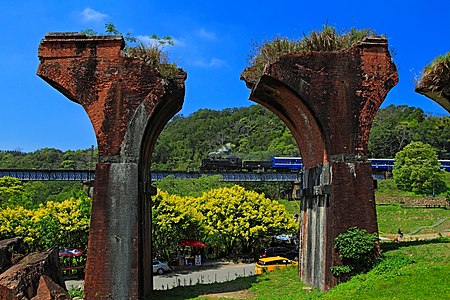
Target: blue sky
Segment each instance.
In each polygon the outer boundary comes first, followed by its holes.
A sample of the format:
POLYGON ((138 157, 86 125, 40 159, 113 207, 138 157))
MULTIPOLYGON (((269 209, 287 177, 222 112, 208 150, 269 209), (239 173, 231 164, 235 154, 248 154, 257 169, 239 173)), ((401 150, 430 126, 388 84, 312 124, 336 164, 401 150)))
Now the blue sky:
POLYGON ((249 91, 239 77, 246 64, 253 40, 259 42, 278 36, 299 38, 313 30, 320 30, 325 23, 336 27, 340 30, 352 28, 371 28, 387 36, 390 44, 397 51, 394 59, 399 71, 400 82, 389 94, 382 106, 405 104, 421 108, 426 112, 442 116, 449 114, 437 104, 425 97, 414 93, 414 80, 425 66, 435 57, 450 51, 450 1, 281 1, 133 1, 98 0, 94 1, 53 1, 47 0, 9 1, 1 0, 0 25, 2 36, 0 47, 0 92, 2 127, 0 134, 0 150, 20 150, 26 152, 48 147, 64 150, 86 149, 97 143, 89 119, 81 106, 70 101, 51 87, 36 75, 38 64, 37 50, 40 41, 47 32, 79 31, 89 28, 103 33, 105 23, 112 23, 122 32, 130 32, 132 36, 172 36, 176 45, 167 49, 175 62, 188 72, 185 102, 181 114, 188 115, 201 108, 218 109, 247 106, 254 103, 248 100, 249 91))

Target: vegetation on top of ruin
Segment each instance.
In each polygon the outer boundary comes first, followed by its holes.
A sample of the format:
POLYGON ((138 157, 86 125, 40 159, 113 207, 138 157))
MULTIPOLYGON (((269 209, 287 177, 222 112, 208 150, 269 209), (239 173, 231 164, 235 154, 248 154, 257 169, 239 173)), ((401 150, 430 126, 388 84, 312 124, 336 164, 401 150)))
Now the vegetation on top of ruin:
POLYGON ((123 36, 126 43, 125 47, 122 51, 123 55, 126 57, 138 58, 142 60, 147 64, 155 67, 164 78, 174 78, 179 74, 180 70, 175 62, 170 62, 169 54, 165 49, 166 46, 174 46, 174 41, 170 36, 160 37, 154 34, 148 37, 148 41, 144 41, 136 37, 132 37, 130 33, 123 34, 111 23, 107 23, 105 26, 105 34, 99 34, 91 29, 89 29, 80 32, 89 36, 105 35, 110 36, 123 36))
POLYGON ((349 31, 339 33, 334 26, 325 25, 321 31, 311 31, 309 35, 297 40, 284 37, 276 37, 269 41, 265 41, 261 44, 256 42, 251 45, 252 47, 251 53, 248 58, 249 66, 242 72, 241 76, 245 81, 255 83, 262 74, 266 64, 275 62, 281 57, 287 54, 315 51, 327 52, 334 51, 339 51, 347 49, 367 37, 376 35, 376 32, 370 29, 357 29, 353 28, 349 31))
POLYGON ((450 51, 445 54, 446 55, 441 55, 435 58, 429 65, 425 67, 420 80, 419 85, 428 90, 436 93, 450 97, 450 51))

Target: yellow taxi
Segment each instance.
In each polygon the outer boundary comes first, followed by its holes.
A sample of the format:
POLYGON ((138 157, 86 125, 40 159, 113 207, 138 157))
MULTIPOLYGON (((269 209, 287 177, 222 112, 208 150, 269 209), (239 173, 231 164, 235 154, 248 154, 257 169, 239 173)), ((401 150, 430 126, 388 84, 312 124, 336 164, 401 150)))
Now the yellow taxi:
POLYGON ((278 269, 281 269, 287 266, 297 266, 299 262, 289 260, 289 259, 279 256, 275 256, 273 257, 267 257, 259 259, 256 264, 255 269, 256 274, 260 274, 278 269))

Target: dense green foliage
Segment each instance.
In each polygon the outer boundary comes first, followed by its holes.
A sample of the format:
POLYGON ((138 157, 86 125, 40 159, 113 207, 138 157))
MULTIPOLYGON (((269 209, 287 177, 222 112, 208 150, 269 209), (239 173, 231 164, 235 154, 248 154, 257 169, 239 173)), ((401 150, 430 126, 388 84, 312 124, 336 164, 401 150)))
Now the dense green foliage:
POLYGON ((222 148, 230 149, 227 153, 234 153, 245 159, 270 159, 273 155, 295 156, 299 155, 298 149, 290 132, 284 124, 272 113, 261 106, 253 106, 242 108, 227 109, 220 111, 204 109, 200 110, 187 117, 179 115, 173 118, 160 135, 153 154, 152 168, 157 169, 182 170, 199 168, 202 159, 212 152, 216 152, 222 148))
POLYGON ((413 141, 419 141, 429 144, 438 150, 438 155, 439 159, 450 159, 450 116, 443 117, 429 116, 424 113, 422 109, 411 107, 405 105, 397 106, 391 105, 378 111, 373 122, 370 135, 368 148, 370 157, 377 158, 394 158, 396 153, 402 149, 408 144, 413 141))
POLYGON ((98 159, 98 150, 93 148, 84 150, 68 150, 64 152, 60 150, 52 148, 44 148, 32 152, 26 153, 18 151, 0 151, 0 168, 5 169, 79 169, 77 170, 91 169, 95 167, 95 163, 98 159))
POLYGON ((393 171, 393 176, 398 188, 402 190, 411 191, 418 194, 438 194, 447 190, 444 180, 444 171, 439 168, 440 165, 436 151, 430 145, 419 142, 412 142, 397 153, 395 157, 395 163, 393 171))
POLYGON ((82 191, 82 184, 78 182, 63 182, 49 181, 51 182, 34 181, 23 183, 18 180, 19 179, 8 177, 2 177, 0 180, 0 208, 7 207, 21 206, 25 208, 37 208, 40 204, 44 204, 48 201, 53 201, 60 202, 72 197, 77 197, 82 191))
MULTIPOLYGON (((204 109, 198 111, 188 116, 177 115, 166 126, 158 139, 152 158, 152 170, 190 170, 199 168, 201 160, 211 152, 216 152, 222 148, 230 149, 228 153, 238 154, 241 158, 251 160, 268 159, 272 156, 296 156, 300 154, 297 146, 290 132, 277 116, 258 104, 249 107, 226 109, 219 111, 204 109)), ((427 116, 421 109, 412 107, 392 105, 378 111, 372 126, 369 142, 369 157, 378 158, 394 158, 396 153, 413 141, 421 141, 428 144, 437 149, 439 159, 450 159, 450 117, 427 116)), ((49 148, 45 148, 27 154, 19 151, 0 151, 0 168, 55 169, 65 168, 86 169, 92 168, 91 157, 93 162, 97 161, 98 153, 96 149, 91 153, 91 149, 74 151, 70 150, 63 152, 59 150, 49 148)))
POLYGON ((376 243, 378 239, 377 234, 368 234, 366 230, 353 227, 337 236, 334 240, 334 246, 342 261, 342 265, 332 267, 333 274, 341 280, 347 280, 351 276, 368 271, 375 263, 378 257, 378 252, 376 248, 376 243))

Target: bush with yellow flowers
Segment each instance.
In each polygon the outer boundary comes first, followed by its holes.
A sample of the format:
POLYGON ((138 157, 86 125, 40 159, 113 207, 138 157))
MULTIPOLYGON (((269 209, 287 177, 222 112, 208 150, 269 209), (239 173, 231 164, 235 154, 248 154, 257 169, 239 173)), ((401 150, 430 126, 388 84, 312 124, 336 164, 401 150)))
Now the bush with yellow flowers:
POLYGON ((295 232, 298 227, 293 218, 286 210, 284 206, 276 201, 268 199, 262 194, 246 190, 239 186, 214 189, 198 197, 183 197, 169 194, 159 190, 157 195, 153 200, 153 216, 152 228, 154 253, 167 260, 176 251, 176 247, 179 240, 184 239, 197 239, 203 241, 211 248, 220 249, 225 255, 251 253, 251 250, 256 248, 264 237, 284 233, 289 234, 295 232))
POLYGON ((61 202, 49 202, 42 204, 36 209, 26 209, 20 206, 12 207, 7 207, 0 210, 0 240, 18 236, 22 236, 31 251, 41 250, 56 246, 60 248, 69 247, 86 249, 89 229, 91 210, 91 198, 81 195, 76 198, 71 198, 61 202))

